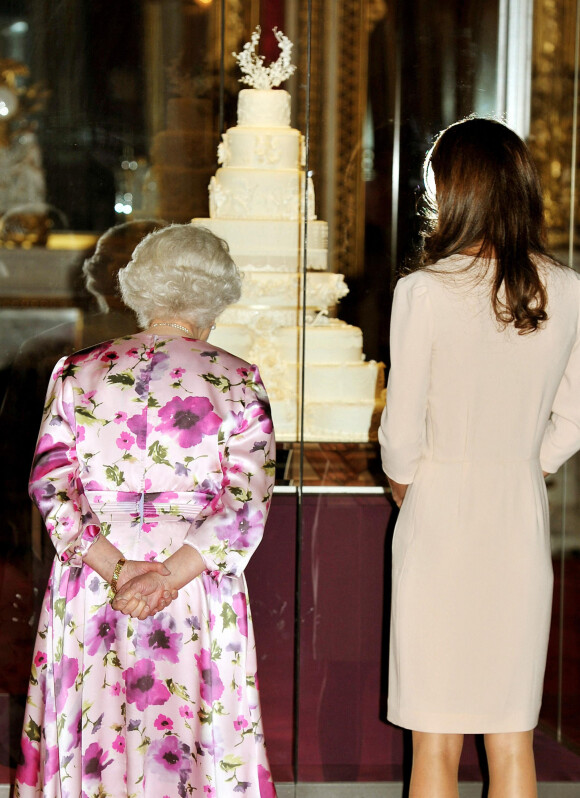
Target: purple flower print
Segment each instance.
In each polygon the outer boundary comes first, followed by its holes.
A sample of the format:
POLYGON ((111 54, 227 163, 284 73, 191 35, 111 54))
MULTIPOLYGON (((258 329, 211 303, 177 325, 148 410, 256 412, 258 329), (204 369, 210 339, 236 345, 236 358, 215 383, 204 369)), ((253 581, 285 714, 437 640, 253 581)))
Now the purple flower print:
POLYGON ((173 721, 168 717, 162 714, 161 714, 155 719, 154 724, 155 728, 161 731, 169 730, 173 730, 173 721))
POLYGON ((205 785, 204 788, 204 792, 207 797, 208 798, 215 798, 216 792, 215 793, 215 788, 209 785, 205 785))
POLYGON ((251 785, 251 782, 239 781, 238 782, 234 788, 233 787, 233 792, 245 793, 247 790, 251 785))
POLYGON ((102 485, 94 480, 91 480, 84 485, 84 490, 87 491, 100 491, 104 489, 103 485, 102 485))
POLYGON ((233 428, 231 434, 235 435, 239 434, 243 432, 248 428, 249 424, 248 420, 244 418, 244 415, 242 411, 235 413, 230 414, 230 421, 233 422, 233 428))
POLYGON ((224 691, 224 686, 220 678, 218 667, 211 659, 210 650, 202 648, 200 655, 195 655, 198 669, 201 677, 200 692, 202 699, 210 705, 221 697, 224 691))
POLYGON ((146 355, 149 361, 144 369, 141 370, 135 385, 135 390, 138 396, 143 397, 147 395, 149 391, 149 385, 152 380, 160 380, 169 367, 169 354, 161 352, 154 352, 151 349, 146 355))
POLYGON ((120 753, 124 753, 126 746, 126 742, 123 736, 119 734, 115 739, 112 744, 113 749, 120 753))
POLYGON ((185 372, 186 371, 182 368, 179 367, 174 369, 170 372, 170 376, 174 379, 179 379, 185 372))
POLYGON ((82 708, 76 712, 68 726, 68 733, 70 734, 72 741, 71 747, 76 748, 80 747, 82 742, 82 708))
POLYGON ((68 516, 63 516, 65 517, 60 518, 60 523, 62 528, 66 531, 70 530, 73 526, 74 524, 74 520, 68 516))
POLYGON ((156 522, 144 522, 141 526, 143 532, 148 533, 155 527, 159 524, 156 522))
POLYGON ((111 685, 110 690, 111 694, 115 696, 116 696, 120 695, 121 691, 121 686, 119 682, 118 681, 113 685, 111 685))
POLYGON ((188 448, 200 443, 204 435, 212 435, 217 432, 221 424, 221 418, 214 412, 211 402, 205 397, 188 397, 184 399, 175 397, 159 410, 159 416, 162 420, 155 430, 166 432, 176 437, 179 445, 183 448, 188 448))
POLYGON ((174 663, 179 662, 179 652, 181 651, 183 634, 175 632, 176 625, 175 621, 169 613, 161 612, 148 618, 139 624, 136 648, 136 654, 138 658, 150 658, 154 660, 167 660, 174 663))
POLYGON ((22 750, 23 762, 19 765, 17 776, 20 782, 33 787, 36 786, 39 772, 40 754, 38 746, 31 742, 26 735, 23 735, 21 744, 22 750))
POLYGON ((261 763, 258 767, 258 776, 259 782, 260 798, 276 798, 276 792, 269 772, 261 763))
POLYGON ((230 547, 237 549, 241 549, 250 548, 259 541, 262 534, 263 526, 263 513, 259 510, 251 511, 249 503, 245 503, 236 513, 230 523, 216 527, 216 531, 217 537, 221 540, 229 540, 230 547))
POLYGON ((51 778, 59 770, 59 750, 58 746, 54 746, 47 749, 45 754, 44 777, 45 783, 48 783, 51 778))
POLYGON ((107 767, 114 761, 112 758, 105 762, 105 760, 108 755, 108 751, 104 752, 99 744, 95 742, 90 745, 83 754, 83 775, 88 779, 101 779, 103 770, 107 767))
POLYGON ((202 628, 201 627, 198 616, 190 616, 185 619, 185 623, 191 628, 195 630, 199 630, 202 628))
POLYGON ((148 368, 150 370, 152 379, 157 380, 161 379, 167 371, 169 367, 169 355, 164 352, 157 351, 154 354, 149 363, 148 368))
POLYGON ((221 726, 213 723, 211 727, 209 724, 204 724, 200 730, 201 742, 202 747, 206 753, 217 761, 224 755, 225 749, 221 726))
POLYGON ((248 636, 247 602, 245 593, 239 592, 233 596, 232 602, 234 611, 237 616, 237 625, 240 632, 244 637, 248 636))
POLYGON ((88 406, 93 405, 91 401, 96 392, 95 390, 82 394, 80 398, 80 402, 84 405, 88 406))
POLYGON ((261 428, 263 432, 268 433, 272 432, 273 427, 270 410, 269 406, 260 401, 254 401, 247 406, 246 410, 250 412, 250 417, 258 419, 261 428))
POLYGON ((35 481, 42 479, 46 474, 57 468, 67 465, 68 461, 67 456, 69 446, 64 443, 55 443, 51 434, 45 433, 39 440, 35 455, 35 460, 33 464, 32 479, 35 481))
POLYGON ((122 673, 126 684, 127 703, 134 703, 139 711, 145 710, 147 706, 164 704, 170 699, 170 692, 162 681, 155 678, 156 674, 154 662, 148 659, 142 659, 136 662, 135 667, 128 669, 122 673))
POLYGON ((128 418, 127 425, 131 431, 135 434, 138 448, 144 450, 146 447, 147 434, 150 429, 150 425, 147 424, 147 410, 145 407, 141 413, 128 418))
POLYGON ((94 656, 103 646, 104 652, 108 652, 115 641, 118 614, 107 601, 102 608, 89 618, 85 638, 85 643, 89 656, 94 656))
POLYGON ((127 413, 122 411, 119 411, 114 414, 113 421, 117 424, 119 424, 127 419, 127 413))
POLYGON ((181 717, 190 719, 193 718, 193 712, 191 708, 187 705, 183 705, 179 708, 179 712, 181 716, 181 717))
POLYGON ((239 731, 240 730, 247 728, 249 725, 248 721, 245 717, 240 715, 233 723, 235 729, 239 731))
POLYGON ((159 772, 172 772, 177 773, 183 770, 188 772, 191 766, 189 757, 190 751, 189 746, 179 742, 178 738, 174 735, 168 735, 160 740, 153 741, 150 745, 147 752, 147 759, 154 762, 155 770, 159 772))
POLYGON ((61 661, 54 665, 54 686, 56 701, 56 710, 59 714, 66 704, 67 694, 69 690, 74 684, 78 675, 79 669, 77 659, 68 657, 64 654, 61 661))
POLYGON ((108 350, 111 341, 106 341, 96 345, 88 350, 84 350, 74 354, 68 358, 67 363, 72 365, 84 362, 90 362, 97 359, 108 350))
MULTIPOLYGON (((238 463, 234 463, 234 464, 230 466, 226 464, 223 465, 223 470, 228 474, 235 474, 239 473, 243 471, 242 465, 238 463)), ((229 479, 228 482, 229 485, 229 479)))
POLYGON ((116 444, 118 448, 129 451, 135 442, 135 438, 127 432, 123 431, 120 436, 120 437, 116 439, 116 444))
POLYGON ((65 597, 69 601, 77 595, 80 589, 85 587, 86 580, 88 572, 87 568, 71 568, 73 569, 68 569, 62 577, 59 589, 59 595, 65 597))

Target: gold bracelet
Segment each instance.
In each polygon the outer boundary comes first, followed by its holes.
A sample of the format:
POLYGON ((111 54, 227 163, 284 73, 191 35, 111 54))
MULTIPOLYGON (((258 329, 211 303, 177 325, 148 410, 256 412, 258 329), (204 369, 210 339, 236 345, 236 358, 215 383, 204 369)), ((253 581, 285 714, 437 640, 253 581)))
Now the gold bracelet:
POLYGON ((125 558, 120 558, 116 564, 114 569, 112 578, 110 584, 112 590, 115 595, 118 589, 117 584, 120 573, 122 569, 126 562, 125 558))

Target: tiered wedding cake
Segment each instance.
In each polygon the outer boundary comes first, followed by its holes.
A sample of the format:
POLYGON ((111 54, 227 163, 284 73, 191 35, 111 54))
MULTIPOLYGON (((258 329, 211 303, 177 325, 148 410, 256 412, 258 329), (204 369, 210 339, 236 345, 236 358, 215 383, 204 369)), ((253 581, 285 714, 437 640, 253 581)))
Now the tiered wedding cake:
POLYGON ((363 360, 361 330, 329 316, 328 312, 348 291, 342 275, 327 271, 327 223, 316 220, 314 190, 311 178, 305 179, 303 164, 303 136, 290 126, 290 95, 285 91, 273 88, 295 71, 289 60, 292 45, 282 33, 275 30, 282 54, 277 62, 266 68, 255 52, 259 37, 259 28, 237 59, 246 76, 241 79, 255 88, 241 90, 238 101, 238 125, 225 133, 218 150, 219 169, 209 184, 210 218, 195 218, 192 223, 208 228, 228 242, 233 259, 244 273, 242 300, 222 313, 209 341, 258 365, 270 396, 277 440, 298 441, 301 409, 302 279, 306 280, 305 376, 304 439, 308 441, 367 441, 374 404, 381 365, 363 360), (308 218, 306 267, 304 271, 303 241, 305 207, 308 218))

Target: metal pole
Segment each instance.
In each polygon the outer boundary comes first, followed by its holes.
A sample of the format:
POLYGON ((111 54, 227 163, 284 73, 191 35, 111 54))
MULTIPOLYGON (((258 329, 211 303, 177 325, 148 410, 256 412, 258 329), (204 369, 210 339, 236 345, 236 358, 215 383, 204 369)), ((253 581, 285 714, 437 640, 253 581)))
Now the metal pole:
POLYGON ((308 197, 311 89, 311 41, 312 19, 312 0, 308 0, 307 15, 307 64, 305 110, 305 159, 304 174, 303 237, 301 278, 302 276, 301 295, 302 304, 301 313, 301 344, 300 348, 301 358, 301 389, 299 421, 299 480, 296 495, 295 595, 294 652, 293 728, 293 770, 295 790, 299 775, 300 690, 301 624, 302 607, 301 594, 303 515, 304 442, 304 416, 306 337, 307 260, 308 244, 308 197))

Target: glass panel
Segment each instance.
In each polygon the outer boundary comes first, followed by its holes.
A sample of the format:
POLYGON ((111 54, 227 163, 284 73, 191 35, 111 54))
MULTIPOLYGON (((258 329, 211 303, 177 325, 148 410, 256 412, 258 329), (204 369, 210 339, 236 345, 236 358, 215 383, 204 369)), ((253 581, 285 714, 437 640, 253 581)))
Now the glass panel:
MULTIPOLYGON (((210 340, 258 362, 272 396, 279 437, 278 484, 265 539, 247 570, 258 646, 263 713, 270 758, 276 781, 400 781, 409 748, 401 732, 385 723, 391 514, 375 439, 389 354, 389 304, 394 272, 418 241, 416 205, 424 154, 437 130, 465 114, 511 113, 509 82, 524 85, 510 55, 517 37, 507 23, 528 7, 512 0, 413 2, 304 0, 133 0, 122 3, 9 0, 0 11, 0 369, 3 525, 0 600, 4 644, 0 653, 0 782, 8 782, 16 760, 38 609, 52 558, 51 546, 27 495, 27 478, 50 371, 60 355, 136 328, 116 296, 114 275, 153 220, 211 222, 208 184, 228 155, 224 147, 216 154, 221 133, 237 125, 240 70, 231 54, 240 51, 258 23, 262 25, 261 51, 270 63, 281 52, 271 30, 276 25, 293 40, 296 75, 285 84, 291 95, 291 128, 310 135, 304 155, 315 192, 308 197, 312 217, 304 228, 294 207, 291 268, 283 259, 279 229, 262 226, 252 245, 264 244, 262 258, 236 248, 245 235, 228 241, 246 274, 245 316, 225 318, 210 340), (140 222, 94 257, 97 237, 112 224, 140 222), (300 258, 306 242, 306 348, 302 353, 300 258), (272 344, 278 326, 287 328, 284 355, 272 344), (303 441, 300 435, 302 365, 306 383, 303 441)), ((576 5, 572 0, 535 0, 530 141, 544 178, 551 241, 559 256, 578 265, 576 226, 579 211, 572 184, 577 171, 572 102, 577 94, 576 5)), ((551 747, 551 735, 580 746, 580 667, 574 630, 578 628, 580 461, 577 457, 550 482, 556 582, 554 612, 542 722, 540 775, 547 778, 546 756, 576 774, 578 761, 551 747)), ((476 742, 469 740, 462 764, 462 778, 480 778, 476 742)), ((265 140, 256 157, 276 164, 280 153, 265 140)), ((238 221, 253 196, 235 197, 238 221)))
POLYGON ((298 781, 388 781, 402 779, 403 756, 402 735, 384 723, 388 653, 388 625, 390 601, 390 573, 391 507, 383 496, 331 495, 305 495, 303 502, 304 555, 302 562, 302 603, 298 781))
MULTIPOLYGON (((550 246, 560 260, 578 270, 580 263, 578 255, 578 160, 577 143, 578 121, 578 35, 580 20, 578 3, 552 3, 536 0, 533 48, 533 69, 531 131, 530 144, 543 179, 550 246)), ((578 566, 579 538, 580 460, 577 454, 555 475, 547 480, 551 506, 552 544, 555 580, 552 625, 541 720, 558 738, 578 748, 580 744, 580 696, 579 692, 580 664, 576 630, 580 621, 580 606, 577 600, 580 578, 578 566)))

